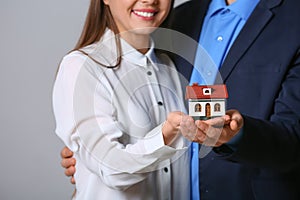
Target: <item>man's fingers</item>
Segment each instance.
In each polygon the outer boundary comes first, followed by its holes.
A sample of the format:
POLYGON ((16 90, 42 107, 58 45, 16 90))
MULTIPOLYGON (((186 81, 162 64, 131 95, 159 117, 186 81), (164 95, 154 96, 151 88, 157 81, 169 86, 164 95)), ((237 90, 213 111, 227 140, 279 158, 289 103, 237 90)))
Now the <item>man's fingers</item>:
POLYGON ((196 124, 198 128, 197 135, 198 136, 197 138, 200 142, 201 143, 208 146, 214 146, 220 142, 219 140, 222 133, 224 122, 225 124, 226 118, 218 117, 220 118, 216 118, 204 121, 197 120, 196 123, 196 124))
POLYGON ((210 125, 216 127, 221 127, 225 125, 225 124, 229 124, 230 122, 230 116, 227 115, 223 115, 225 116, 213 118, 205 121, 205 123, 209 124, 210 125))
POLYGON ((65 169, 65 175, 68 176, 73 176, 76 170, 74 166, 72 166, 70 167, 65 169))
POLYGON ((69 158, 73 156, 73 152, 68 148, 65 146, 61 151, 61 157, 64 158, 69 158))
POLYGON ((61 160, 61 166, 65 168, 69 168, 71 166, 75 166, 76 163, 76 159, 74 158, 65 158, 61 160))
POLYGON ((75 180, 74 176, 72 176, 70 180, 71 183, 74 184, 76 183, 75 180))
POLYGON ((202 132, 206 133, 210 126, 207 122, 206 124, 206 121, 197 120, 196 119, 195 124, 199 130, 200 129, 202 132))
MULTIPOLYGON (((208 137, 210 138, 214 138, 219 137, 222 130, 222 129, 219 128, 211 125, 212 124, 208 124, 207 121, 202 121, 198 120, 197 122, 196 120, 196 124, 198 128, 198 131, 203 133, 204 134, 208 137)), ((219 120, 214 120, 218 123, 223 120, 217 119, 219 120)), ((215 124, 214 122, 213 124, 215 124)), ((223 127, 222 125, 221 127, 223 127)))
POLYGON ((233 131, 237 131, 239 128, 238 124, 236 120, 232 120, 230 123, 230 129, 233 131))

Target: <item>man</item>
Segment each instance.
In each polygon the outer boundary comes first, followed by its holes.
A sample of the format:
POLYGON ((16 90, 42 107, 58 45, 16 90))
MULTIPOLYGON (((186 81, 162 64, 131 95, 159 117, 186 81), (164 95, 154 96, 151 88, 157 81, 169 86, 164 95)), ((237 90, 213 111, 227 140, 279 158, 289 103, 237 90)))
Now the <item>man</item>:
MULTIPOLYGON (((238 28, 234 27, 234 32, 227 46, 220 50, 216 45, 202 44, 201 37, 209 37, 203 35, 206 30, 210 33, 209 26, 211 22, 208 18, 217 15, 225 15, 229 12, 237 13, 234 7, 240 3, 254 3, 248 0, 226 1, 227 5, 223 6, 211 13, 212 5, 221 0, 192 0, 175 8, 171 28, 187 35, 201 43, 210 55, 222 50, 223 55, 212 55, 212 58, 218 66, 223 82, 227 85, 229 98, 227 102, 228 109, 238 109, 243 117, 244 125, 241 131, 227 144, 216 147, 206 156, 199 161, 199 183, 201 200, 227 199, 231 200, 274 199, 300 199, 299 187, 300 183, 300 56, 300 24, 298 20, 300 16, 300 2, 296 0, 258 0, 248 16, 242 16, 243 23, 237 22, 238 28)), ((189 81, 193 73, 192 64, 175 55, 173 58, 180 73, 189 81)), ((195 63, 197 58, 197 49, 178 42, 174 46, 182 49, 189 54, 195 55, 195 63)), ((227 40, 221 35, 212 35, 220 42, 227 40)), ((62 165, 67 168, 69 164, 64 160, 62 165)), ((243 14, 245 10, 241 10, 243 14)))
MULTIPOLYGON (((228 145, 224 145, 216 148, 200 161, 199 173, 200 177, 200 189, 201 199, 235 199, 239 200, 252 199, 300 199, 300 193, 298 188, 300 183, 300 154, 300 61, 300 29, 299 16, 300 2, 296 0, 260 0, 233 41, 225 51, 225 55, 220 67, 220 74, 228 89, 228 98, 227 105, 228 109, 235 108, 242 113, 244 120, 244 127, 235 142, 235 149, 228 145)), ((202 26, 209 7, 215 0, 193 0, 182 5, 176 9, 172 28, 189 36, 198 41, 205 28, 209 25, 202 26)), ((193 70, 191 65, 182 59, 175 57, 175 61, 179 71, 189 81, 193 70)), ((186 46, 186 50, 196 55, 196 50, 186 46)), ((236 3, 246 3, 246 1, 237 0, 232 6, 236 3)), ((180 48, 185 48, 183 44, 179 44, 180 48)), ((213 51, 219 51, 216 47, 213 51)), ((218 35, 214 35, 219 40, 218 35)))

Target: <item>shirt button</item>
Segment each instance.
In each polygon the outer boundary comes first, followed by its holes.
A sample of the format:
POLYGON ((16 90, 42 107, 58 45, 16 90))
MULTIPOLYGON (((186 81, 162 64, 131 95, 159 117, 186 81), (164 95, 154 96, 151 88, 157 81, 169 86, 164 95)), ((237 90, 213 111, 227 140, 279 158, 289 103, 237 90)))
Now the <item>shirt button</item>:
POLYGON ((164 169, 164 172, 168 173, 166 172, 168 172, 168 168, 166 166, 164 169))
POLYGON ((164 103, 160 101, 159 100, 158 105, 162 106, 163 104, 164 103))
POLYGON ((221 42, 222 40, 223 42, 223 37, 222 36, 218 36, 217 39, 217 41, 221 42))
POLYGON ((153 72, 149 71, 148 70, 147 75, 151 76, 149 75, 152 75, 152 73, 153 72))

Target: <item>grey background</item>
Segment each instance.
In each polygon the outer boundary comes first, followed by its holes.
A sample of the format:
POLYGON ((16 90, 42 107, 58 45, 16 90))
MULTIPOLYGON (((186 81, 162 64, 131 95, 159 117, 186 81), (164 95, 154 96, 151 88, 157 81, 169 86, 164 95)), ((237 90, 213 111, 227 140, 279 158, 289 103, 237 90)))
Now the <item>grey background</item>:
MULTIPOLYGON (((88 6, 90 0, 54 0, 50 1, 36 0, 1 0, 0 5, 0 61, 1 65, 0 80, 0 136, 0 200, 57 200, 70 199, 74 188, 69 182, 69 178, 64 176, 64 172, 60 165, 60 152, 63 144, 54 133, 55 125, 53 116, 51 95, 56 70, 62 56, 74 47, 83 25, 88 6)), ((184 1, 185 0, 177 0, 176 5, 184 1)))

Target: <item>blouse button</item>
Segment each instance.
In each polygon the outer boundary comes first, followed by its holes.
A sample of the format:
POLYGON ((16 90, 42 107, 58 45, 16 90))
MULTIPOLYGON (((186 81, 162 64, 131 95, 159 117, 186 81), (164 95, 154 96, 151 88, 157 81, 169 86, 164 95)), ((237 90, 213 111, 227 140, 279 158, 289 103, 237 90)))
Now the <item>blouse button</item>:
POLYGON ((163 104, 163 102, 159 101, 158 104, 160 106, 164 105, 163 104))
POLYGON ((168 173, 166 172, 168 172, 168 168, 166 166, 164 169, 164 172, 168 173))
POLYGON ((151 76, 149 75, 152 75, 152 73, 153 72, 149 71, 148 70, 147 75, 151 76))

